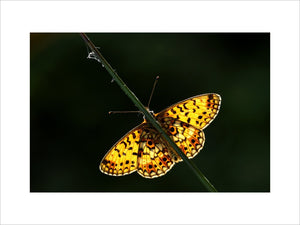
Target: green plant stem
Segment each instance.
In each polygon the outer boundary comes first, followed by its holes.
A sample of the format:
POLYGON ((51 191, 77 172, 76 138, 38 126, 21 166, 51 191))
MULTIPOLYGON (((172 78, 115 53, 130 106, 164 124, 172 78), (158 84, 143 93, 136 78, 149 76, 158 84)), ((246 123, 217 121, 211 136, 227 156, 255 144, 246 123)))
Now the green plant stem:
POLYGON ((191 160, 189 160, 186 156, 175 143, 166 133, 158 122, 151 114, 122 80, 111 66, 106 60, 95 46, 90 40, 85 33, 80 33, 80 34, 84 41, 92 52, 93 52, 93 56, 97 61, 101 63, 112 77, 113 79, 133 102, 138 109, 143 113, 147 121, 150 122, 170 145, 180 156, 183 160, 190 168, 205 187, 208 191, 213 192, 218 192, 214 187, 204 175, 191 160))

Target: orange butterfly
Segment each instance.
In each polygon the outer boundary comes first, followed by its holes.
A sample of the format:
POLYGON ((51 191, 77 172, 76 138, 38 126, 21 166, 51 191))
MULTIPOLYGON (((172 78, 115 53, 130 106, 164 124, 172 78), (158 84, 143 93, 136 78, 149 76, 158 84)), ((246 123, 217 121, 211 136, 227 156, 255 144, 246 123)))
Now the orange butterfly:
MULTIPOLYGON (((181 157, 174 150, 163 138, 155 128, 148 122, 144 119, 143 123, 132 129, 113 146, 104 157, 101 162, 99 167, 102 172, 109 175, 118 176, 126 175, 136 171, 142 176, 146 178, 153 178, 161 176, 165 174, 173 167, 175 163, 182 161, 181 157)), ((161 125, 164 130, 173 140, 182 151, 188 158, 192 158, 203 148, 205 140, 203 129, 209 125, 217 115, 219 111, 221 102, 221 97, 217 94, 212 93, 195 96, 177 103, 154 115, 156 119, 161 125)))

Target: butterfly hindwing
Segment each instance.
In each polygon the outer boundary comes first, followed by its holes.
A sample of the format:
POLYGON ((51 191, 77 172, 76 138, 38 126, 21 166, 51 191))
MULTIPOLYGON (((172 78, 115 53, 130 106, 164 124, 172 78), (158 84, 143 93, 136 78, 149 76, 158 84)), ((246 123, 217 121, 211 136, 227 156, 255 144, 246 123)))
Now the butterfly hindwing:
POLYGON ((195 96, 177 103, 158 113, 155 116, 160 120, 167 117, 171 117, 181 121, 192 125, 196 128, 202 130, 209 125, 216 116, 218 112, 220 107, 221 99, 220 95, 211 93, 213 94, 206 94, 195 96))
POLYGON ((141 134, 145 125, 143 122, 142 124, 136 127, 130 131, 115 144, 108 152, 104 157, 101 162, 99 167, 102 172, 106 174, 116 176, 120 176, 132 173, 132 172, 136 171, 137 167, 137 158, 139 146, 139 142, 141 134))
POLYGON ((138 153, 138 173, 142 176, 146 178, 152 178, 162 176, 172 168, 174 164, 172 157, 170 153, 170 149, 167 143, 163 139, 159 133, 154 128, 148 127, 143 130, 141 135, 139 148, 138 153))
MULTIPOLYGON (((166 118, 162 118, 160 122, 161 123, 163 128, 166 132, 173 140, 176 144, 188 158, 192 158, 203 148, 205 140, 204 132, 202 130, 198 129, 191 125, 173 118, 168 117, 166 118)), ((172 151, 174 152, 174 157, 173 157, 176 162, 181 161, 182 161, 181 157, 177 155, 176 151, 172 151)))

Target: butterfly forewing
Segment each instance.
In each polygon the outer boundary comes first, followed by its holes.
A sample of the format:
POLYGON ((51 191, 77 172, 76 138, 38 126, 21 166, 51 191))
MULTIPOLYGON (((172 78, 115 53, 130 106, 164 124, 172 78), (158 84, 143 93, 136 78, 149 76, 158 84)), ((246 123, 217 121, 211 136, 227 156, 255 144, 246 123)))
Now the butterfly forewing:
POLYGON ((141 134, 145 125, 145 122, 133 129, 129 132, 114 145, 103 158, 100 164, 100 170, 105 173, 109 175, 119 176, 128 174, 136 171, 137 167, 137 161, 138 149, 141 134))
POLYGON ((194 127, 202 130, 209 125, 216 116, 218 112, 220 107, 221 99, 220 95, 211 93, 213 94, 206 94, 197 96, 187 99, 175 104, 160 112, 155 115, 160 120, 167 117, 171 117, 176 119, 194 126, 194 127))

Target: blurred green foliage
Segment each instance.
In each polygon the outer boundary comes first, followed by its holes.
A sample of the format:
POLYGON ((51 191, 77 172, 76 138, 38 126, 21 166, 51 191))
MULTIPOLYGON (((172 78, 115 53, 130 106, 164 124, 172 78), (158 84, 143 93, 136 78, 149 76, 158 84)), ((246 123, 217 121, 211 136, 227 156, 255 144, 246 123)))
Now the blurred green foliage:
MULTIPOLYGON (((206 141, 204 148, 193 160, 214 186, 221 192, 270 192, 270 33, 98 33, 88 35, 118 74, 143 103, 147 103, 155 77, 159 75, 160 79, 152 100, 151 109, 157 112, 181 100, 204 93, 214 92, 222 95, 222 104, 218 117, 205 129, 206 141)), ((104 68, 94 60, 87 60, 88 51, 79 34, 31 33, 30 38, 30 191, 35 192, 103 192, 197 192, 206 190, 184 163, 176 164, 165 176, 154 179, 144 179, 136 173, 121 177, 112 177, 101 173, 98 168, 100 161, 113 144, 132 128, 143 121, 143 116, 134 114, 107 115, 110 110, 136 110, 133 104, 114 82, 104 68)))

